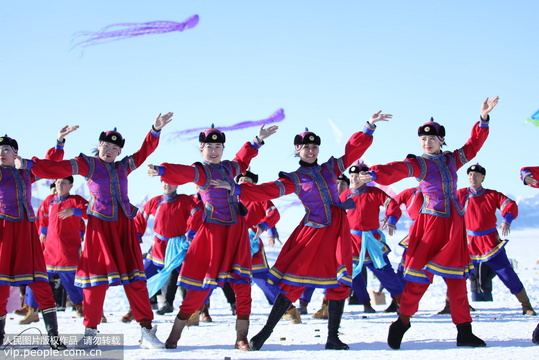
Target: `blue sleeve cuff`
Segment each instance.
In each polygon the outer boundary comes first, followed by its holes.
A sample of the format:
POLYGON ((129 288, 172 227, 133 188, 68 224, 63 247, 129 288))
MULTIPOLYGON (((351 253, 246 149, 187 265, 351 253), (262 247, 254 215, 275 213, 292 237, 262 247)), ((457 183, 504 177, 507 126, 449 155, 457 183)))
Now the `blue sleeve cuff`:
POLYGON ((483 120, 480 115, 480 118, 479 127, 483 128, 487 128, 489 127, 489 123, 490 117, 491 116, 487 115, 487 120, 483 120))
POLYGON ((372 136, 376 128, 376 125, 371 125, 367 120, 367 124, 366 122, 363 132, 368 135, 372 136))
POLYGON ((82 209, 78 208, 74 208, 74 214, 72 215, 76 216, 80 216, 78 217, 82 216, 82 209))
POLYGON ((236 186, 234 186, 233 191, 233 196, 240 196, 241 192, 241 187, 242 185, 240 184, 236 186))
POLYGON ((522 170, 520 174, 521 178, 522 182, 523 180, 524 185, 526 185, 526 183, 524 181, 526 177, 532 174, 529 170, 524 170, 523 171, 522 170))
POLYGON ((513 214, 509 213, 504 216, 504 221, 508 223, 508 224, 512 224, 511 223, 514 219, 515 218, 513 214))
POLYGON ((263 223, 259 223, 257 226, 263 230, 266 231, 269 227, 269 225, 265 222, 261 222, 263 223))
POLYGON ((387 223, 391 225, 396 225, 396 224, 398 220, 397 216, 393 215, 390 215, 387 220, 387 223))
POLYGON ((375 181, 377 178, 377 177, 376 173, 372 170, 369 170, 371 171, 366 172, 374 178, 371 180, 375 181))
POLYGON ((195 235, 196 235, 196 231, 194 230, 188 230, 186 234, 186 238, 190 239, 194 239, 195 235))
POLYGON ((251 145, 257 150, 261 149, 260 148, 264 143, 264 141, 260 140, 257 135, 253 141, 252 141, 251 145))
POLYGON ((65 139, 61 142, 57 140, 56 147, 57 150, 64 150, 65 141, 66 141, 65 139))
POLYGON ((153 137, 160 137, 161 132, 160 130, 156 130, 152 124, 152 128, 150 132, 151 133, 153 137))
POLYGON ((275 237, 277 232, 275 227, 273 227, 267 230, 267 232, 268 236, 271 237, 275 237))
POLYGON ((40 227, 40 233, 46 235, 47 235, 47 232, 48 228, 46 227, 40 227))
POLYGON ((158 176, 163 176, 165 173, 165 167, 163 166, 156 166, 154 165, 155 169, 156 168, 158 172, 158 176))
POLYGON ((84 237, 85 232, 81 230, 80 232, 80 236, 83 237, 84 237))

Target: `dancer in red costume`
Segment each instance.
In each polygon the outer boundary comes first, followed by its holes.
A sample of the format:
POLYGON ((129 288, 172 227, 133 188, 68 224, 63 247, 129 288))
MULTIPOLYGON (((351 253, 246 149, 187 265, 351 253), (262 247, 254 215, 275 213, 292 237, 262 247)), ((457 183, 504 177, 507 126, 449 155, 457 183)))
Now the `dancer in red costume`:
MULTIPOLYGON (((33 292, 41 310, 47 332, 50 348, 57 350, 67 349, 58 336, 58 328, 56 304, 50 286, 42 249, 35 224, 36 218, 31 202, 32 192, 32 183, 37 179, 27 167, 27 161, 20 158, 18 154, 19 146, 16 140, 6 135, 0 138, 0 201, 2 205, 0 209, 0 344, 3 343, 5 333, 6 315, 6 307, 11 286, 27 285, 33 292), (16 169, 16 159, 19 163, 16 169)), ((48 155, 54 157, 53 153, 48 155)), ((61 156, 57 151, 56 155, 61 156)), ((58 138, 63 142, 63 138, 58 138)))
POLYGON ((248 228, 244 218, 245 208, 229 191, 215 187, 215 182, 223 181, 233 188, 237 186, 234 181, 235 177, 245 172, 251 161, 257 154, 265 139, 277 131, 277 126, 261 127, 255 141, 245 143, 232 161, 222 160, 225 140, 225 134, 213 126, 199 134, 200 149, 204 162, 191 165, 182 165, 165 163, 159 166, 148 165, 149 176, 162 176, 163 181, 175 185, 193 182, 197 185, 204 209, 203 222, 189 248, 178 279, 178 284, 189 289, 183 301, 166 344, 167 348, 175 349, 190 316, 200 308, 212 290, 228 281, 236 294, 236 330, 237 336, 235 348, 245 351, 250 350, 247 340, 251 307, 251 250, 249 244, 248 228))
POLYGON ((470 310, 467 297, 466 278, 473 267, 468 250, 464 222, 464 211, 456 196, 457 170, 477 155, 488 135, 489 125, 489 114, 498 103, 498 96, 484 101, 481 107, 481 119, 473 127, 471 137, 463 147, 452 152, 440 150, 445 143, 445 127, 431 120, 419 127, 418 134, 424 154, 421 156, 409 155, 406 160, 371 167, 370 175, 364 175, 364 181, 375 181, 383 185, 388 185, 408 177, 415 177, 419 182, 419 187, 425 199, 424 206, 410 230, 409 244, 404 265, 404 277, 407 281, 401 298, 400 317, 389 327, 388 344, 392 349, 399 349, 405 332, 410 328, 410 319, 417 311, 420 300, 432 281, 434 274, 445 277, 452 309, 451 316, 458 329, 457 346, 485 346, 485 342, 472 334, 470 310))
POLYGON ((131 204, 128 197, 128 185, 127 176, 142 164, 151 153, 157 148, 161 131, 172 119, 172 112, 164 115, 159 114, 155 120, 141 147, 137 152, 116 162, 126 140, 115 130, 100 133, 96 157, 81 154, 74 159, 60 161, 42 160, 34 158, 27 164, 34 174, 42 178, 62 178, 72 175, 81 175, 85 177, 91 194, 91 199, 88 209, 88 223, 84 249, 82 253, 76 275, 76 285, 83 288, 84 298, 83 303, 85 334, 77 346, 81 348, 89 348, 96 347, 97 326, 101 321, 104 300, 109 286, 123 285, 135 319, 140 323, 142 340, 140 346, 144 348, 163 348, 164 344, 156 337, 157 328, 152 326, 153 313, 150 305, 140 247, 134 221, 138 209, 131 204))
POLYGON ((352 254, 350 230, 344 209, 349 205, 340 202, 337 185, 337 178, 354 161, 361 157, 371 144, 376 121, 388 121, 391 115, 379 112, 373 115, 367 123, 363 132, 356 132, 347 142, 344 156, 337 158, 332 157, 326 162, 318 164, 320 137, 308 130, 295 136, 294 141, 296 153, 300 158, 300 167, 295 171, 289 173, 281 172, 278 180, 259 185, 241 184, 241 199, 245 201, 263 201, 294 193, 298 196, 306 210, 306 214, 304 218, 287 240, 269 274, 269 281, 279 285, 281 292, 274 303, 266 324, 260 332, 251 339, 250 343, 252 350, 259 350, 270 336, 279 320, 286 311, 302 294, 306 287, 327 288, 326 296, 329 300, 328 308, 329 316, 326 349, 339 349, 346 350, 350 348, 338 338, 338 331, 344 307, 344 303, 349 294, 352 281, 352 254))

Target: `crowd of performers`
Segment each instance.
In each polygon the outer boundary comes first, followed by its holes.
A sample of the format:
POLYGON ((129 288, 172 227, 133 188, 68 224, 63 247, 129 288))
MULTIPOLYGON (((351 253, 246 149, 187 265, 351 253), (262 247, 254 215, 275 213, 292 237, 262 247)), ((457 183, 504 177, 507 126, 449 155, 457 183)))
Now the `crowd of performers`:
MULTIPOLYGON (((488 137, 491 112, 498 103, 498 96, 482 102, 479 122, 474 123, 470 138, 461 148, 445 152, 445 128, 431 119, 417 129, 423 155, 409 155, 404 160, 369 167, 359 161, 372 143, 377 122, 391 120, 392 114, 374 113, 360 131, 352 135, 345 146, 344 155, 319 162, 320 136, 306 129, 292 139, 300 166, 292 172, 280 172, 277 180, 258 184, 258 176, 249 170, 250 163, 268 138, 277 132, 276 125, 261 126, 256 137, 243 145, 232 160, 223 160, 226 135, 213 125, 198 135, 202 161, 189 165, 166 163, 148 166, 148 175, 161 178, 163 194, 150 199, 139 211, 128 199, 128 175, 142 165, 157 147, 162 129, 172 120, 173 113, 158 115, 138 151, 119 159, 126 140, 116 129, 100 133, 96 153, 63 160, 65 137, 78 127, 62 127, 56 144, 43 158, 22 159, 18 154, 18 142, 7 135, 0 138, 0 343, 4 340, 9 287, 26 286, 26 323, 37 321, 40 311, 45 324, 49 344, 52 349, 66 349, 59 336, 55 299, 48 281, 58 276, 79 316, 83 317, 84 334, 76 346, 80 348, 96 348, 97 326, 106 320, 102 311, 108 286, 122 285, 131 308, 121 321, 137 321, 141 329, 141 347, 146 349, 177 348, 183 329, 202 318, 211 322, 208 306, 213 290, 222 286, 236 316, 236 349, 244 351, 261 350, 280 320, 288 314, 297 323, 315 288, 324 289, 324 302, 320 311, 328 321, 325 349, 346 350, 350 347, 339 338, 339 327, 351 289, 366 311, 372 309, 363 274, 365 267, 372 271, 393 299, 387 311, 399 314, 389 327, 387 344, 398 350, 421 300, 436 275, 443 277, 448 288, 446 309, 457 329, 456 346, 482 347, 487 344, 472 332, 466 280, 470 276, 491 278, 497 276, 521 304, 523 315, 536 315, 523 285, 508 260, 505 248, 512 221, 518 216, 518 205, 502 193, 481 187, 487 170, 477 163, 466 168, 470 187, 457 189, 457 171, 475 157, 488 137), (271 200, 294 192, 305 209, 305 216, 286 240, 273 266, 267 262, 261 235, 265 233, 272 247, 280 214, 271 200), (401 264, 395 270, 389 260, 384 231, 393 236, 403 206, 413 221, 408 235, 401 243, 405 248, 401 264), (249 340, 252 284, 258 284, 272 307, 264 326, 249 340), (172 313, 177 286, 187 290, 166 341, 157 339, 153 309, 160 315, 172 313), (39 179, 54 179, 53 193, 44 200, 35 214, 31 204, 32 183, 39 179), (418 186, 392 197, 372 183, 386 186, 408 177, 417 178, 418 186), (90 192, 90 201, 70 193, 74 175, 84 176, 90 192), (140 243, 150 216, 154 216, 152 248, 143 258, 140 243), (196 195, 177 194, 178 185, 195 183, 196 195), (163 289, 166 301, 158 310, 155 294, 163 289), (496 218, 499 209, 503 218, 499 234, 496 218), (385 212, 380 225, 380 208, 385 212), (299 311, 293 304, 300 299, 299 311)), ((539 167, 523 167, 521 177, 523 184, 539 188, 539 167)), ((491 289, 482 285, 471 289, 473 300, 492 300, 491 289)), ((539 324, 531 337, 539 344, 539 324)))

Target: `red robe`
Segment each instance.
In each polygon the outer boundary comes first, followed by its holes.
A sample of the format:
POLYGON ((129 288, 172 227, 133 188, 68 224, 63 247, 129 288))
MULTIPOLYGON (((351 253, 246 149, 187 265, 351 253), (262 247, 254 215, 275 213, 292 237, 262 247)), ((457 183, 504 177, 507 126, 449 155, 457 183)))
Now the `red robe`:
POLYGON ((234 186, 234 178, 248 169, 251 160, 258 154, 258 148, 253 144, 246 142, 232 161, 223 161, 218 165, 196 163, 190 166, 186 165, 164 163, 160 167, 160 173, 164 182, 173 185, 181 185, 186 183, 193 182, 197 185, 202 199, 204 212, 202 225, 198 229, 186 255, 178 280, 178 285, 199 290, 208 290, 221 286, 224 282, 249 283, 251 278, 251 252, 247 226, 244 218, 240 214, 239 205, 234 197, 227 195, 229 191, 222 191, 209 184, 209 180, 216 179, 226 180, 234 186))
MULTIPOLYGON (((347 189, 341 193, 340 198, 343 202, 347 199, 352 199, 355 204, 355 209, 348 209, 347 215, 352 233, 352 243, 353 261, 358 262, 361 251, 362 236, 353 234, 354 230, 358 230, 363 232, 376 230, 376 233, 373 234, 376 239, 381 240, 381 236, 377 230, 380 228, 380 222, 379 218, 381 205, 385 207, 385 221, 391 226, 395 227, 396 223, 400 218, 402 213, 395 200, 382 190, 375 187, 364 185, 358 189, 347 189)), ((367 250, 364 261, 366 263, 372 262, 367 250)), ((389 248, 385 243, 383 253, 385 254, 390 252, 389 248)))
POLYGON ((189 230, 196 232, 201 223, 201 215, 200 208, 195 202, 193 197, 187 195, 174 193, 172 194, 157 196, 149 200, 137 214, 135 218, 137 233, 141 236, 145 233, 149 216, 154 216, 153 230, 154 234, 153 244, 150 252, 146 257, 159 267, 164 267, 164 262, 167 244, 170 238, 186 235, 189 230))
POLYGON ((443 277, 462 278, 467 277, 473 268, 467 246, 462 207, 456 194, 457 176, 456 171, 469 161, 475 157, 488 136, 488 121, 480 121, 474 125, 471 137, 463 147, 452 152, 445 152, 438 155, 431 155, 425 154, 420 157, 410 156, 404 161, 394 162, 384 165, 377 165, 370 168, 375 175, 375 181, 384 185, 389 185, 407 177, 415 177, 420 182, 419 186, 425 198, 424 204, 418 217, 410 229, 409 246, 405 256, 404 279, 411 281, 426 283, 430 282, 426 271, 443 277))
POLYGON ((74 272, 78 266, 82 237, 85 230, 85 224, 82 218, 87 218, 86 212, 88 201, 78 195, 68 195, 61 198, 56 195, 50 195, 41 203, 39 210, 43 215, 39 232, 47 235, 44 244, 44 256, 48 272, 74 272), (64 219, 58 218, 58 213, 66 208, 75 208, 81 210, 81 216, 74 215, 64 219))
POLYGON ((104 163, 98 158, 89 157, 82 155, 71 160, 53 161, 33 158, 33 164, 30 165, 33 173, 42 178, 57 179, 79 174, 86 178, 91 195, 88 211, 89 215, 85 243, 76 275, 76 285, 84 288, 99 285, 121 285, 146 280, 141 251, 133 219, 138 209, 129 203, 127 196, 127 175, 140 166, 157 147, 159 142, 159 134, 152 130, 146 137, 140 149, 133 154, 113 163, 104 163), (106 167, 106 172, 96 172, 96 164, 101 168, 106 167))
POLYGON ((246 183, 241 184, 241 200, 246 201, 261 201, 273 199, 288 194, 297 193, 306 210, 306 216, 287 240, 269 274, 269 282, 286 284, 301 287, 337 288, 343 285, 352 286, 352 252, 349 223, 344 210, 337 206, 341 205, 338 196, 336 179, 345 169, 362 156, 372 142, 372 128, 370 132, 359 132, 353 135, 347 143, 345 149, 345 155, 338 159, 331 158, 327 163, 313 167, 300 167, 295 173, 285 174, 275 181, 257 185, 246 183), (312 181, 298 182, 298 176, 300 172, 304 174, 309 173, 314 177, 312 181), (323 168, 332 170, 332 177, 322 178, 323 168), (333 194, 337 194, 337 203, 327 203, 333 194))
POLYGON ((499 209, 505 222, 509 223, 518 216, 518 207, 516 203, 503 194, 494 190, 481 188, 476 191, 472 189, 468 188, 459 189, 457 193, 461 202, 465 208, 465 221, 468 238, 468 247, 473 260, 481 262, 487 261, 497 255, 502 248, 506 245, 507 240, 501 240, 497 230, 497 225, 496 210, 499 209))
MULTIPOLYGON (((262 202, 249 202, 244 205, 248 208, 248 213, 245 218, 248 227, 256 233, 257 229, 259 225, 264 231, 275 227, 280 218, 279 212, 275 206, 271 201, 264 201, 262 202)), ((269 269, 264 249, 263 241, 259 238, 259 250, 252 256, 252 272, 265 272, 269 269)))

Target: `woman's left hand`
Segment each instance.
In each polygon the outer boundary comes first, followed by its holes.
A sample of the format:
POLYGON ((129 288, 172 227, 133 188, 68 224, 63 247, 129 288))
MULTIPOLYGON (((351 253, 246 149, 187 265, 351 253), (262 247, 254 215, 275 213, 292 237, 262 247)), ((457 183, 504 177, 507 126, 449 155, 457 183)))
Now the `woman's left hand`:
POLYGON ((169 112, 164 115, 159 114, 154 121, 153 127, 158 131, 165 127, 168 123, 172 121, 173 112, 169 112))

